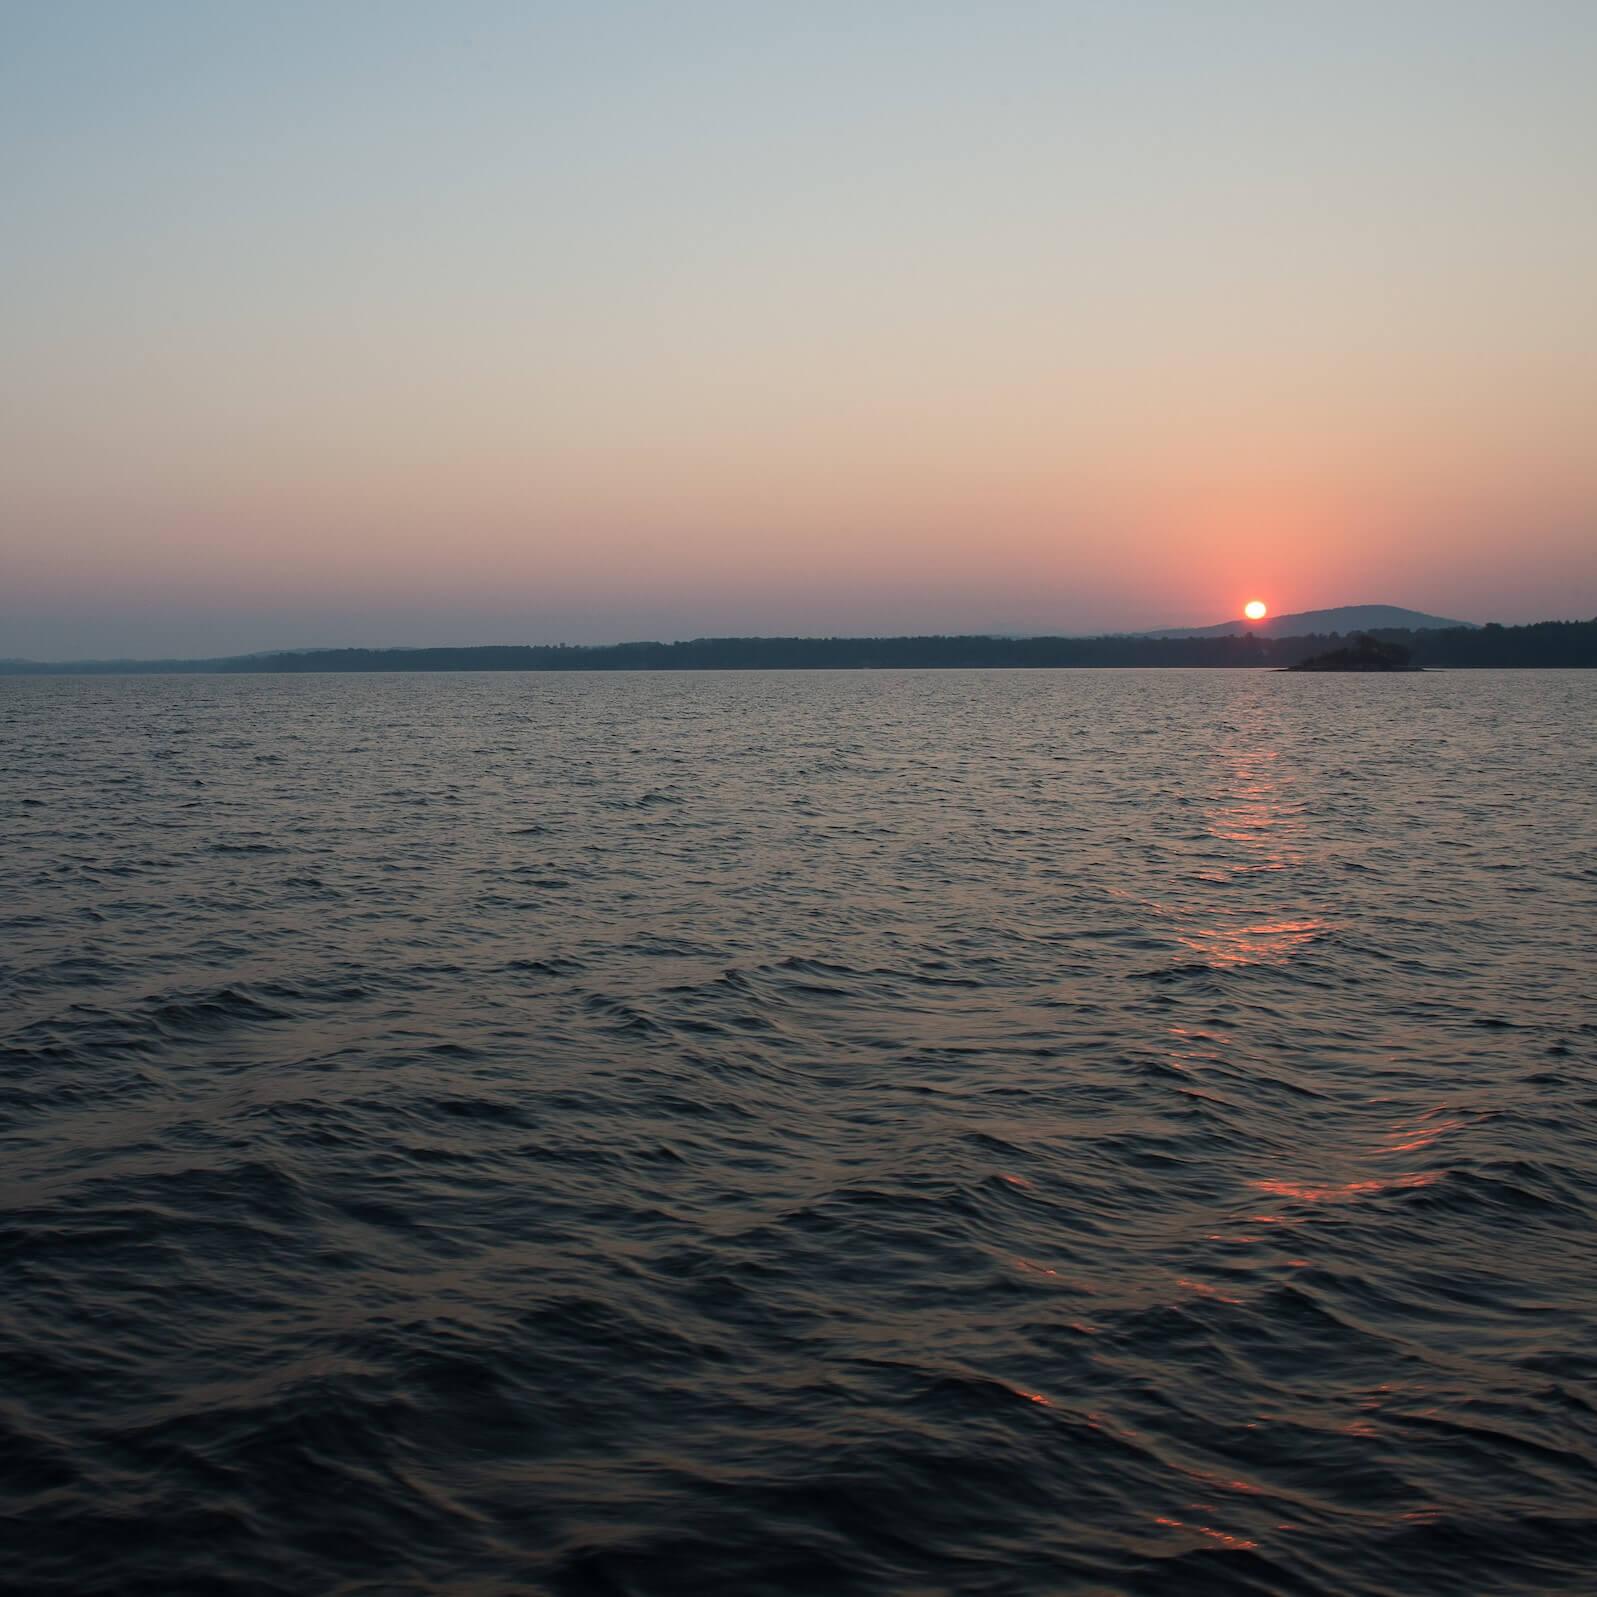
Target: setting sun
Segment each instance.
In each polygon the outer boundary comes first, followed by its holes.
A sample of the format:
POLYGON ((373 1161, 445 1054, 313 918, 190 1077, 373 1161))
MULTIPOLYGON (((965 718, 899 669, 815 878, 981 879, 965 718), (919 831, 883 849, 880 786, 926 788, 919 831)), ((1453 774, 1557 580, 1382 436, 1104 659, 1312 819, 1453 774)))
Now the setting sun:
POLYGON ((1268 612, 1266 604, 1259 600, 1251 600, 1244 607, 1244 615, 1251 620, 1259 620, 1264 618, 1268 612))

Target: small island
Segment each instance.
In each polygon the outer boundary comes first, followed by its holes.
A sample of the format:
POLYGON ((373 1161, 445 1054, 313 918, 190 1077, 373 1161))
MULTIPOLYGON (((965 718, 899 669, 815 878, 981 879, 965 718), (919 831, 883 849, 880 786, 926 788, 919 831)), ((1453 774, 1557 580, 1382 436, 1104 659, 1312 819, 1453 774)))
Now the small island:
POLYGON ((1414 672, 1425 669, 1413 664, 1410 651, 1400 644, 1383 641, 1362 633, 1349 646, 1307 658, 1283 669, 1293 672, 1414 672))

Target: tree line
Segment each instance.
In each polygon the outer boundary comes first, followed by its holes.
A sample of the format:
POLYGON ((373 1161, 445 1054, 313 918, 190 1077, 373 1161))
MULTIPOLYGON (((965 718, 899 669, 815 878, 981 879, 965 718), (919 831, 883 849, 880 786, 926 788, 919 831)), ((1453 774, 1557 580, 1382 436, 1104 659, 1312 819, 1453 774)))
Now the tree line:
MULTIPOLYGON (((282 673, 400 671, 515 671, 1156 667, 1282 668, 1352 640, 1333 633, 1276 638, 1252 635, 1204 638, 947 636, 782 638, 734 637, 605 645, 515 645, 392 649, 324 649, 198 660, 106 661, 48 664, 20 661, 0 661, 0 673, 33 674, 145 672, 282 673)), ((1597 619, 1433 630, 1377 629, 1367 635, 1410 649, 1415 665, 1436 668, 1597 668, 1597 619)))

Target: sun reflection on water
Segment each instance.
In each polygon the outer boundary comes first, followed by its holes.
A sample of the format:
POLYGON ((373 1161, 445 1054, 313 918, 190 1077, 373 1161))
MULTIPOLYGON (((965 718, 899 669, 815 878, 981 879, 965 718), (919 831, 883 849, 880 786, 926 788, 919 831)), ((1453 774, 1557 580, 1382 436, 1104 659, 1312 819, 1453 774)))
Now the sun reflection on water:
POLYGON ((1415 1172, 1388 1179, 1370 1179, 1328 1184, 1315 1184, 1279 1179, 1262 1179, 1250 1183, 1255 1189, 1277 1196, 1310 1203, 1345 1202, 1385 1191, 1421 1187, 1431 1184, 1436 1178, 1434 1172, 1415 1172))
MULTIPOLYGON (((1204 835, 1211 845, 1194 877, 1208 889, 1224 889, 1282 878, 1281 887, 1302 861, 1303 804, 1290 795, 1291 773, 1283 774, 1278 750, 1251 744, 1223 755, 1223 779, 1204 811, 1204 835)), ((1214 968, 1283 962, 1329 930, 1324 916, 1298 903, 1281 903, 1276 885, 1271 886, 1272 905, 1228 903, 1229 893, 1208 891, 1192 898, 1175 940, 1214 968)))
POLYGON ((1231 965, 1280 962, 1324 931, 1327 923, 1321 918, 1309 918, 1228 927, 1223 925, 1203 928, 1194 934, 1180 935, 1177 940, 1214 964, 1231 965))

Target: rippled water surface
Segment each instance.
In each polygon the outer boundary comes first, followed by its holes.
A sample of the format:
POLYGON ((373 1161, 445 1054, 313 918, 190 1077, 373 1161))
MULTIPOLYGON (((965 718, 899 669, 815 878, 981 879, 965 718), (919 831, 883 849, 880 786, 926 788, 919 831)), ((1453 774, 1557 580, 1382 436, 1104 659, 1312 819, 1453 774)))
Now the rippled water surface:
POLYGON ((1172 672, 103 678, 0 681, 0 1282, 0 1588, 9 1593, 853 1594, 1589 1594, 1597 1565, 1597 767, 1597 675, 1520 673, 1363 678, 1172 672))

